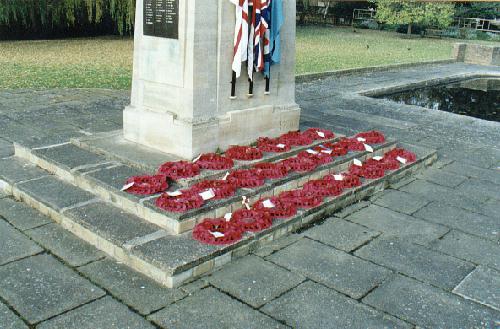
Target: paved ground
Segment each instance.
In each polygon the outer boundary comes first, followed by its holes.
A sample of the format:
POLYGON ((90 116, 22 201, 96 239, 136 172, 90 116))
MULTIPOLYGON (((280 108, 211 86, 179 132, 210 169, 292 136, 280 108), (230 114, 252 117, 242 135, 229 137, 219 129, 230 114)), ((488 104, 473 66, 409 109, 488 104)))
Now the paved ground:
MULTIPOLYGON (((380 129, 401 141, 438 148, 441 159, 432 169, 381 194, 343 210, 317 226, 275 242, 209 276, 177 289, 164 289, 148 279, 109 259, 105 255, 63 230, 49 219, 0 193, 0 328, 286 328, 413 328, 499 328, 500 321, 500 124, 368 98, 357 94, 364 91, 432 78, 480 71, 500 74, 500 69, 452 64, 330 79, 297 85, 298 101, 304 109, 302 127, 321 126, 346 134, 361 130, 380 129)), ((20 141, 33 147, 64 142, 68 137, 121 128, 121 109, 128 101, 126 93, 100 90, 52 90, 43 92, 23 91, 0 91, 0 158, 12 155, 11 141, 20 141)))

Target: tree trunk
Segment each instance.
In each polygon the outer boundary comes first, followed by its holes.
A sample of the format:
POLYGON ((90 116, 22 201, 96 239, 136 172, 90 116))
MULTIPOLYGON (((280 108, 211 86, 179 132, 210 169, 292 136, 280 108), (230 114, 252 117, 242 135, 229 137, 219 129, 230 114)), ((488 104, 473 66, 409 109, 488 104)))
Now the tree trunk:
POLYGON ((408 24, 407 33, 407 35, 411 35, 412 33, 412 24, 408 24))
POLYGON ((31 28, 34 33, 37 34, 40 32, 40 26, 38 21, 39 19, 39 15, 40 11, 39 4, 38 0, 35 0, 30 6, 29 11, 30 20, 31 24, 31 28))

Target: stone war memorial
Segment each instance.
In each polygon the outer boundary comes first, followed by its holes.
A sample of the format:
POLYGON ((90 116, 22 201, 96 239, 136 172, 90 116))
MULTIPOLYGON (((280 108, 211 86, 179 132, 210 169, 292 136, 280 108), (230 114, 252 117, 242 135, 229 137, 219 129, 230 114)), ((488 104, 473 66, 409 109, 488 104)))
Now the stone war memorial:
POLYGON ((160 151, 191 159, 201 153, 224 149, 231 145, 252 143, 259 137, 277 137, 286 132, 298 129, 300 112, 294 98, 295 1, 285 1, 283 10, 284 22, 280 32, 283 57, 280 65, 273 66, 269 95, 265 94, 265 83, 261 74, 255 73, 253 97, 248 97, 248 81, 246 73, 238 78, 235 86, 236 94, 231 99, 231 86, 235 21, 234 16, 235 6, 229 1, 151 1, 145 0, 137 3, 137 16, 135 39, 134 68, 131 105, 124 110, 124 138, 160 151))
POLYGON ((356 202, 365 199, 434 162, 437 152, 424 148, 400 143, 379 131, 359 131, 349 137, 321 127, 299 130, 301 111, 295 100, 295 33, 296 1, 290 0, 138 0, 136 7, 133 78, 130 104, 123 110, 123 130, 70 139, 69 143, 34 149, 20 143, 15 144, 15 157, 40 167, 47 176, 40 180, 18 183, 2 181, 4 190, 50 217, 63 227, 113 258, 169 288, 174 288, 217 269, 232 261, 356 202), (63 201, 54 195, 66 195, 63 201))

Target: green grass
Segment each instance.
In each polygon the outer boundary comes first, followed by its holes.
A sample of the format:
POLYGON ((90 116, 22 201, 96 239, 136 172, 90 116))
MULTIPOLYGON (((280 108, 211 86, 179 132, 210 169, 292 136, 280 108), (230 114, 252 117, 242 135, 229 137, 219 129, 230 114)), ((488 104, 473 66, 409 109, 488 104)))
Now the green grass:
MULTIPOLYGON (((0 41, 0 88, 97 88, 126 89, 130 87, 132 68, 133 42, 132 38, 106 38, 39 41, 0 41)), ((453 44, 460 40, 450 39, 408 39, 397 33, 357 29, 355 33, 351 28, 313 27, 297 27, 297 61, 296 70, 297 74, 352 68, 446 59, 450 58, 453 44)))
MULTIPOLYGON (((404 35, 393 32, 359 29, 346 28, 330 27, 298 27, 297 32, 297 59, 296 70, 298 74, 322 72, 326 71, 373 66, 420 62, 427 61, 450 59, 452 55, 453 43, 464 41, 453 39, 409 38, 404 35)), ((495 44, 491 42, 480 41, 466 41, 476 43, 495 44)))
POLYGON ((94 39, 78 39, 39 41, 26 41, 0 42, 0 88, 97 88, 126 89, 130 87, 132 68, 133 42, 131 38, 124 39, 112 38, 98 38, 94 39))

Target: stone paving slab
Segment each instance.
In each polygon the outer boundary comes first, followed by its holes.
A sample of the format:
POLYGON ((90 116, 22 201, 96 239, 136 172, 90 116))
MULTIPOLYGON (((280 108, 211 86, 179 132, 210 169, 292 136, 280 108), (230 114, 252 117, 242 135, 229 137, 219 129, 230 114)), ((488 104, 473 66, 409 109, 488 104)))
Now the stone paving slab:
POLYGON ((500 247, 499 243, 479 238, 475 236, 452 230, 442 238, 431 243, 428 247, 446 254, 477 264, 486 265, 500 271, 500 247))
POLYGON ((180 158, 170 154, 166 154, 144 146, 128 141, 123 138, 123 133, 122 129, 117 131, 112 131, 89 137, 84 137, 71 141, 80 147, 102 154, 113 155, 118 161, 135 165, 138 170, 145 171, 155 171, 162 163, 169 161, 175 161, 180 160, 180 158))
POLYGON ((56 178, 53 176, 49 176, 38 179, 18 184, 17 189, 45 205, 57 211, 61 211, 65 208, 89 201, 95 199, 94 195, 56 178))
POLYGON ((144 172, 134 168, 122 165, 118 166, 112 166, 91 172, 85 175, 89 177, 106 186, 108 186, 114 189, 119 190, 124 186, 127 179, 131 177, 136 176, 144 175, 144 172))
POLYGON ((0 328, 5 329, 28 329, 28 326, 13 312, 4 304, 0 301, 0 328))
POLYGON ((362 200, 355 203, 347 207, 342 208, 334 214, 334 216, 340 218, 344 218, 368 206, 372 203, 371 202, 362 200))
POLYGON ((373 288, 378 285, 391 274, 391 271, 383 267, 371 263, 330 247, 309 239, 304 239, 266 258, 267 259, 294 272, 301 274, 356 299, 361 297, 373 288))
POLYGON ((198 280, 194 281, 184 284, 183 285, 178 288, 187 294, 191 295, 195 292, 208 287, 209 283, 202 279, 196 279, 198 280))
POLYGON ((7 223, 0 218, 0 265, 1 265, 39 253, 43 251, 39 246, 19 232, 7 223))
POLYGON ((82 273, 89 279, 108 291, 114 296, 140 313, 146 315, 151 313, 171 304, 177 300, 183 298, 186 294, 182 291, 178 289, 172 289, 166 288, 139 273, 132 270, 126 266, 109 259, 104 259, 79 268, 78 271, 82 273))
POLYGON ((13 144, 10 142, 0 138, 0 159, 8 157, 14 154, 14 144, 13 144))
POLYGON ((328 218, 325 222, 306 231, 304 234, 310 238, 344 251, 349 252, 355 249, 382 233, 367 228, 354 223, 349 222, 342 219, 334 218, 328 218))
POLYGON ((127 242, 137 238, 145 236, 159 231, 159 228, 154 225, 144 221, 139 218, 120 209, 103 202, 94 203, 71 209, 65 212, 65 215, 91 231, 119 246, 123 245, 127 242))
POLYGON ((427 249, 421 246, 398 240, 387 240, 379 238, 355 252, 355 255, 381 265, 392 269, 395 271, 440 287, 449 290, 451 290, 476 268, 473 264, 427 249))
POLYGON ((90 165, 95 165, 110 162, 103 157, 80 148, 72 144, 66 144, 60 146, 42 149, 34 150, 32 151, 34 155, 43 159, 49 161, 59 167, 69 170, 79 167, 87 167, 90 165))
POLYGON ((37 125, 35 124, 27 124, 20 126, 13 126, 6 130, 2 131, 2 135, 8 139, 21 145, 28 148, 39 148, 51 146, 69 142, 71 138, 79 137, 83 136, 83 132, 78 131, 75 127, 67 126, 57 131, 33 131, 33 127, 37 125), (26 132, 31 132, 31 134, 27 134, 26 132), (70 130, 66 130, 67 127, 70 130))
POLYGON ((32 325, 91 301, 104 295, 103 291, 78 275, 49 255, 41 255, 31 257, 0 267, 0 296, 5 300, 26 320, 32 325))
POLYGON ((49 224, 41 227, 25 231, 25 234, 55 255, 60 258, 69 265, 75 267, 80 266, 99 259, 103 258, 105 254, 74 235, 57 224, 49 224))
POLYGON ((302 275, 290 272, 258 257, 254 256, 248 256, 228 265, 221 270, 215 273, 207 279, 212 285, 220 289, 255 308, 258 308, 304 281, 305 279, 302 275))
MULTIPOLYGON (((471 165, 484 168, 491 168, 498 164, 498 160, 499 158, 498 154, 495 154, 495 150, 491 148, 487 147, 471 147, 465 152, 463 152, 463 149, 451 150, 442 150, 447 153, 453 158, 460 162, 471 165)), ((489 138, 494 138, 493 136, 489 138)))
MULTIPOLYGON (((73 116, 72 117, 72 124, 77 127, 84 131, 92 134, 110 131, 117 130, 122 128, 122 126, 116 123, 109 120, 103 119, 103 116, 90 113, 85 113, 73 116)), ((107 119, 109 118, 106 116, 107 119)))
POLYGON ((0 179, 3 180, 12 185, 19 182, 39 178, 44 176, 48 176, 48 173, 33 165, 14 157, 12 157, 5 159, 0 159, 0 179))
POLYGON ((391 238, 396 237, 410 241, 425 244, 438 238, 445 234, 449 229, 443 226, 417 219, 413 217, 400 213, 375 205, 371 205, 350 216, 346 217, 346 220, 362 225, 376 231, 382 232, 384 238, 391 238))
POLYGON ((179 273, 188 269, 209 259, 211 255, 224 248, 224 246, 216 246, 204 244, 197 241, 192 238, 192 234, 188 232, 178 235, 170 235, 135 247, 131 250, 132 254, 136 255, 142 259, 144 259, 160 268, 170 275, 179 273))
POLYGON ((497 241, 500 239, 500 221, 496 218, 489 217, 437 202, 433 202, 413 215, 416 217, 422 218, 428 221, 443 225, 460 230, 464 232, 479 236, 490 240, 497 241))
MULTIPOLYGON (((489 181, 474 179, 470 179, 465 181, 456 188, 457 192, 467 195, 480 195, 500 202, 500 185, 498 185, 489 181)), ((500 170, 498 174, 500 175, 500 170)))
POLYGON ((403 322, 360 303, 323 286, 317 283, 308 281, 288 292, 279 298, 267 304, 261 309, 262 311, 294 328, 358 328, 362 329, 369 328, 411 328, 411 326, 403 322))
POLYGON ((401 319, 425 328, 447 328, 451 329, 455 328, 459 329, 468 328, 494 328, 500 320, 500 312, 491 309, 442 290, 406 277, 398 276, 396 278, 383 284, 363 299, 363 302, 368 304, 380 310, 396 316, 401 319))
POLYGON ((41 214, 37 211, 23 203, 24 202, 19 202, 9 198, 4 199, 0 200, 0 215, 12 225, 18 229, 22 231, 30 229, 51 223, 53 223, 51 219, 41 214))
POLYGON ((197 291, 192 295, 148 317, 148 319, 159 325, 162 328, 195 329, 246 328, 244 329, 286 328, 282 324, 224 294, 213 288, 207 288, 197 291))
POLYGON ((260 257, 265 257, 270 255, 277 251, 282 249, 294 243, 304 236, 301 234, 289 234, 291 235, 281 237, 278 239, 274 239, 268 243, 260 247, 256 250, 252 253, 260 257))
POLYGON ((500 176, 498 175, 498 171, 481 168, 456 161, 444 167, 443 166, 443 170, 465 176, 472 177, 492 182, 500 186, 500 176))
POLYGON ((500 213, 500 203, 496 200, 490 200, 484 204, 480 211, 483 214, 493 218, 498 218, 500 213))
POLYGON ((452 173, 448 172, 444 170, 430 168, 423 173, 419 175, 419 178, 436 184, 452 188, 457 186, 461 184, 468 179, 467 177, 452 173))
POLYGON ((414 213, 429 203, 430 201, 418 196, 400 191, 394 190, 387 190, 380 194, 380 196, 375 199, 374 203, 383 207, 385 207, 398 212, 404 213, 410 215, 414 213))
POLYGON ((10 146, 0 147, 0 159, 1 159, 13 156, 14 154, 14 149, 13 144, 10 146))
POLYGON ((465 298, 490 307, 500 312, 500 272, 494 270, 483 266, 479 266, 462 281, 453 291, 455 293, 465 298))
POLYGON ((484 195, 468 194, 459 193, 452 189, 422 180, 415 180, 415 181, 401 188, 400 190, 406 192, 420 196, 430 201, 443 202, 457 207, 461 207, 473 211, 480 208, 480 204, 488 200, 488 197, 484 196, 484 195))
POLYGON ((154 326, 140 316, 132 312, 124 305, 114 300, 110 297, 105 297, 98 300, 80 307, 76 309, 42 323, 36 329, 154 329, 154 326))

